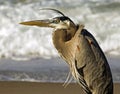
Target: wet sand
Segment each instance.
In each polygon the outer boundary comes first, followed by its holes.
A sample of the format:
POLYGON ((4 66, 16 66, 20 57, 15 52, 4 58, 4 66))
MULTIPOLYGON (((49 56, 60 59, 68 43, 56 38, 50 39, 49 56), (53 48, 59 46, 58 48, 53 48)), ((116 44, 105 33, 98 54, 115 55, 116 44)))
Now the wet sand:
MULTIPOLYGON (((78 84, 73 83, 68 85, 66 88, 62 86, 64 84, 62 83, 48 83, 32 82, 19 82, 7 81, 9 82, 5 81, 0 81, 0 94, 84 94, 82 90, 78 84)), ((120 94, 120 85, 119 83, 115 83, 114 86, 114 94, 120 94)))

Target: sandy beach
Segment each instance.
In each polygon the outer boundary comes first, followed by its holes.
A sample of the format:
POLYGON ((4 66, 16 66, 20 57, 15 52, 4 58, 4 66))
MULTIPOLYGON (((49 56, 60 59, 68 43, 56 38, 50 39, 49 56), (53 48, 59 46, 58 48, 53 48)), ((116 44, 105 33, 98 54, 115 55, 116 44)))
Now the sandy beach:
MULTIPOLYGON (((0 84, 0 94, 84 94, 81 88, 78 84, 73 83, 69 84, 66 88, 62 86, 64 84, 62 83, 48 83, 32 82, 19 82, 15 81, 17 82, 13 81, 15 82, 9 81, 1 81, 0 84)), ((120 85, 119 83, 115 83, 114 86, 114 94, 119 94, 120 92, 120 85)))

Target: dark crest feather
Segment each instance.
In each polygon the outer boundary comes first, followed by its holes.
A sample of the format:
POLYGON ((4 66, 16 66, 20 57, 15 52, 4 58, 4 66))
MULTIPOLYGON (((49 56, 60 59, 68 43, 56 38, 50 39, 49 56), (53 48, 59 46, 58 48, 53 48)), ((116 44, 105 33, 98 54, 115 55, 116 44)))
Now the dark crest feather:
POLYGON ((63 16, 65 16, 62 12, 56 9, 50 8, 42 8, 39 10, 51 10, 56 12, 62 15, 63 16))

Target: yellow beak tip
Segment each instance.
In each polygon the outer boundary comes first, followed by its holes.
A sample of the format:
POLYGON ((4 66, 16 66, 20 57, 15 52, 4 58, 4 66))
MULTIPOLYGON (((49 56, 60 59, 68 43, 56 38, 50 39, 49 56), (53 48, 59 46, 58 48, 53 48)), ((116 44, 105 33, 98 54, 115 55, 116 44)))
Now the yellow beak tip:
POLYGON ((27 25, 36 25, 35 22, 29 21, 27 22, 21 22, 18 24, 27 25))
POLYGON ((27 23, 25 22, 20 22, 19 24, 23 25, 27 25, 27 23))
POLYGON ((24 24, 24 22, 20 22, 19 24, 24 24))

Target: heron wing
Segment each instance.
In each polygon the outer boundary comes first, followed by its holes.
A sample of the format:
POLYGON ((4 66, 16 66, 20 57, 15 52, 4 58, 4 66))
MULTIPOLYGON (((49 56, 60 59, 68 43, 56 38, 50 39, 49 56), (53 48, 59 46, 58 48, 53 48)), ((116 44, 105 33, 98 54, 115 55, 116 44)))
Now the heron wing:
MULTIPOLYGON (((86 63, 84 61, 82 62, 81 58, 84 58, 84 56, 80 54, 81 48, 79 47, 80 43, 80 41, 78 42, 77 40, 76 43, 78 43, 77 48, 75 54, 75 64, 77 71, 79 75, 79 79, 78 77, 77 81, 82 87, 86 93, 87 94, 92 94, 84 78, 84 75, 83 70, 86 65, 86 63)), ((79 41, 79 37, 76 36, 76 39, 77 37, 79 41)))
POLYGON ((104 54, 96 40, 91 33, 90 33, 85 29, 83 29, 81 33, 84 35, 82 36, 86 36, 85 37, 88 41, 90 44, 90 46, 93 52, 96 59, 96 62, 99 62, 100 59, 102 62, 107 62, 107 60, 104 54))
MULTIPOLYGON (((84 71, 83 71, 86 65, 87 65, 85 61, 84 60, 91 58, 89 57, 88 56, 93 56, 94 58, 94 62, 99 63, 99 68, 101 72, 102 73, 106 74, 104 75, 109 77, 106 78, 108 78, 107 80, 106 87, 109 85, 113 85, 111 84, 112 82, 112 78, 110 68, 108 64, 107 60, 103 52, 95 39, 92 34, 87 31, 86 29, 82 29, 82 31, 78 34, 82 35, 85 40, 84 41, 82 44, 80 43, 77 44, 80 45, 84 45, 84 47, 86 47, 85 44, 86 40, 88 44, 89 42, 89 46, 88 49, 91 49, 91 52, 87 52, 88 51, 86 48, 82 49, 79 48, 79 47, 80 46, 76 47, 78 48, 76 52, 75 54, 76 64, 77 62, 76 67, 80 76, 79 77, 79 82, 86 92, 87 93, 89 94, 91 92, 89 88, 88 87, 87 83, 84 78, 84 71), (85 57, 87 59, 82 59, 80 58, 84 58, 84 55, 82 53, 80 54, 79 49, 80 49, 80 51, 83 50, 85 50, 87 53, 85 54, 89 55, 85 57)), ((103 75, 101 74, 96 74, 101 77, 103 75)))
MULTIPOLYGON (((113 92, 113 84, 111 71, 109 65, 105 56, 102 50, 97 42, 91 33, 90 33, 85 29, 82 30, 83 34, 88 41, 89 41, 90 45, 90 46, 95 57, 97 63, 99 63, 99 68, 102 73, 104 73, 104 76, 106 76, 106 78, 107 78, 105 82, 106 82, 106 86, 105 83, 103 83, 105 87, 103 88, 108 88, 109 87, 111 92, 113 92)), ((100 77, 103 76, 102 74, 99 74, 100 77)))
MULTIPOLYGON (((93 53, 94 58, 95 56, 96 62, 101 62, 99 61, 106 62, 105 59, 106 61, 106 59, 103 52, 102 51, 94 37, 93 38, 92 34, 90 34, 87 30, 83 29, 82 30, 80 33, 83 37, 84 36, 85 39, 84 44, 85 44, 86 40, 89 44, 90 42, 90 46, 89 46, 91 50, 91 56, 93 53)), ((80 54, 81 50, 80 48, 79 47, 80 43, 78 43, 77 50, 75 54, 75 60, 76 58, 75 62, 76 68, 79 74, 79 79, 78 83, 82 86, 87 94, 90 94, 91 92, 84 78, 84 75, 83 70, 86 65, 86 62, 84 60, 86 59, 82 59, 80 58, 85 58, 83 54, 82 55, 80 54)), ((83 49, 82 50, 86 49, 84 50, 88 50, 85 48, 83 49)))

